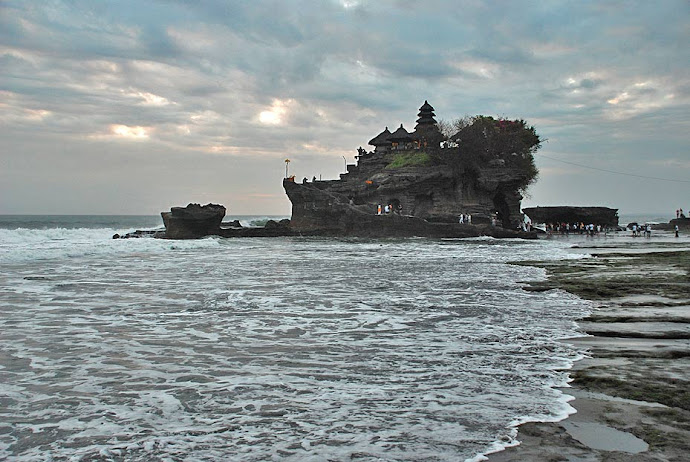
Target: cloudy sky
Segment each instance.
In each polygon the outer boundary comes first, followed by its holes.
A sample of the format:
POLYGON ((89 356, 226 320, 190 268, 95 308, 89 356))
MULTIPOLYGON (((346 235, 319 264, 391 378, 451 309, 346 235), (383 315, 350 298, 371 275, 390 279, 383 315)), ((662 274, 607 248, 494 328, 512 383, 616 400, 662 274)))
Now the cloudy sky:
POLYGON ((522 205, 603 205, 619 208, 621 213, 658 212, 672 215, 679 206, 690 210, 690 6, 688 0, 630 1, 520 1, 362 0, 282 1, 170 0, 166 1, 0 0, 0 214, 152 214, 191 202, 225 204, 231 214, 290 214, 290 205, 281 187, 287 157, 296 176, 335 178, 366 142, 386 126, 413 128, 419 106, 428 99, 440 120, 478 114, 527 119, 547 141, 536 157, 541 176, 522 205))

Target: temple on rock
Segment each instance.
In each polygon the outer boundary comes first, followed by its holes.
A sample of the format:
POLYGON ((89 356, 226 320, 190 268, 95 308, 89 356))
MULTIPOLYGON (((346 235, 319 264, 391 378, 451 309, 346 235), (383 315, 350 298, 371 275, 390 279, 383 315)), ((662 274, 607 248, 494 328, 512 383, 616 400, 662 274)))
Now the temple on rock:
POLYGON ((388 128, 369 141, 369 145, 374 146, 376 153, 405 150, 427 148, 430 146, 434 146, 438 147, 444 138, 439 129, 435 118, 434 109, 426 100, 419 111, 414 132, 410 133, 401 125, 395 132, 391 133, 388 128))
MULTIPOLYGON (((531 151, 527 160, 524 154, 511 153, 486 155, 468 152, 469 141, 457 134, 450 138, 453 143, 443 143, 448 140, 440 131, 433 108, 426 100, 419 110, 414 131, 408 132, 403 125, 391 132, 388 127, 368 141, 374 150, 358 149, 357 164, 347 165, 347 173, 341 174, 339 180, 295 182, 293 178, 284 180, 284 187, 292 205, 291 229, 308 231, 321 230, 343 235, 359 226, 379 226, 385 218, 378 215, 381 206, 389 205, 398 217, 418 219, 428 223, 458 225, 460 216, 472 215, 472 226, 498 228, 513 230, 518 229, 523 219, 520 208, 522 196, 520 192, 531 179, 528 172, 519 166, 528 163, 533 166, 531 151)), ((512 128, 511 122, 484 117, 479 120, 500 135, 512 128)), ((406 226, 403 221, 398 220, 400 226, 406 226)))

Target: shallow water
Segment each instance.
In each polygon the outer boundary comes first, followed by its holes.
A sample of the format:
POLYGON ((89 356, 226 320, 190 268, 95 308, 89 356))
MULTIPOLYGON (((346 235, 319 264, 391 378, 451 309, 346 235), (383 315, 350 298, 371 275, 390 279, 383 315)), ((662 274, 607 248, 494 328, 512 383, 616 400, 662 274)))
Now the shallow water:
POLYGON ((550 387, 564 384, 568 375, 555 369, 567 368, 581 353, 555 339, 577 335, 574 319, 586 313, 589 305, 564 292, 522 292, 520 282, 544 277, 541 269, 506 264, 514 260, 578 258, 564 241, 460 240, 371 240, 295 238, 256 239, 205 239, 197 241, 109 240, 117 228, 63 228, 0 230, 0 457, 21 460, 74 460, 104 457, 132 460, 170 459, 175 460, 463 460, 514 441, 514 424, 524 419, 561 419, 569 408, 560 392, 550 387))

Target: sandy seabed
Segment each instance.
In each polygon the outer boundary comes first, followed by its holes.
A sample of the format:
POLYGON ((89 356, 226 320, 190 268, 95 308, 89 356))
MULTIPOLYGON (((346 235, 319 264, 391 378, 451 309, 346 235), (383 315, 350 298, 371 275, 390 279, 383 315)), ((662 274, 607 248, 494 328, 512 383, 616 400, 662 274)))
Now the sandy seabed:
POLYGON ((571 371, 572 383, 562 391, 574 398, 570 403, 575 412, 563 421, 552 423, 532 422, 521 425, 518 430, 519 445, 489 456, 491 462, 518 461, 627 461, 690 461, 690 240, 687 236, 676 238, 670 233, 659 233, 650 238, 621 235, 607 239, 574 240, 574 250, 589 253, 590 258, 552 263, 528 262, 519 263, 545 267, 548 277, 546 281, 531 284, 526 290, 539 291, 562 289, 592 301, 593 313, 578 323, 588 336, 564 340, 585 349, 587 357, 577 363, 571 371))

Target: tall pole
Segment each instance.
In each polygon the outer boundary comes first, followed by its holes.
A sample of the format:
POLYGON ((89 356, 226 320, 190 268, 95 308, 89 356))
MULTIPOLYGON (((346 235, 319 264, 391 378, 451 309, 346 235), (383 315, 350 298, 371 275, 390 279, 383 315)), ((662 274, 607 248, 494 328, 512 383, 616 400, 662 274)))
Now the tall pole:
POLYGON ((289 171, 288 167, 290 162, 290 159, 285 159, 285 164, 286 168, 285 173, 285 178, 288 178, 289 171))
POLYGON ((345 156, 342 156, 343 160, 344 158, 345 166, 345 171, 347 174, 347 160, 345 156))

